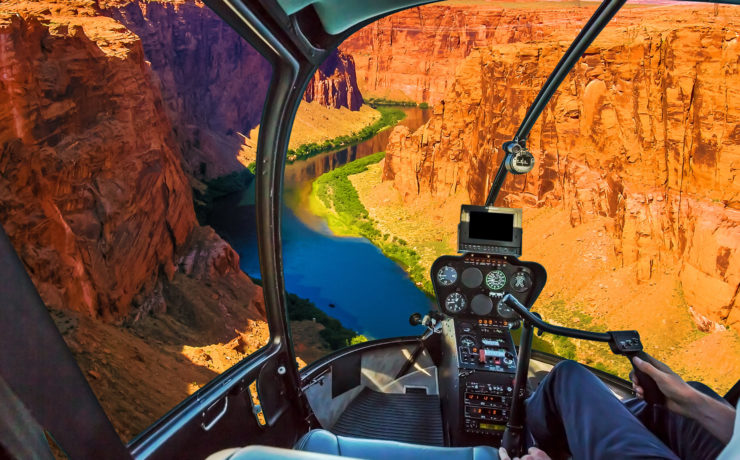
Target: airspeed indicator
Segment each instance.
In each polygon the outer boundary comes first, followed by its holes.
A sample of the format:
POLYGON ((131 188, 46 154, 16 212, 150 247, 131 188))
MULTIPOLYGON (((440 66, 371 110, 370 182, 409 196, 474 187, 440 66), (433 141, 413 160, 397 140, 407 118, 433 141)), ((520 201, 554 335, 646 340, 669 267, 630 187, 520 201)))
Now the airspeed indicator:
POLYGON ((490 272, 486 275, 485 281, 486 285, 490 290, 497 291, 503 289, 507 282, 507 278, 505 274, 502 270, 497 269, 490 272))

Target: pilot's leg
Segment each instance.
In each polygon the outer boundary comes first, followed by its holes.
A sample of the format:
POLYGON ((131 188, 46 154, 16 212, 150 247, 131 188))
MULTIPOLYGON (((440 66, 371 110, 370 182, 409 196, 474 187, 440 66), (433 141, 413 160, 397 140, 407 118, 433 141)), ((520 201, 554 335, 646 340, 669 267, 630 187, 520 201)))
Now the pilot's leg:
POLYGON ((584 367, 572 361, 563 361, 555 366, 527 402, 527 426, 541 449, 555 457, 567 451, 576 459, 679 459, 676 455, 641 423, 611 392, 602 382, 584 367))
MULTIPOLYGON (((725 446, 722 442, 701 426, 698 422, 670 411, 664 407, 649 405, 640 399, 634 399, 625 402, 625 406, 639 419, 660 439, 682 458, 698 459, 715 459, 725 446)), ((705 394, 724 402, 725 400, 704 384, 697 382, 688 382, 688 384, 705 394)))

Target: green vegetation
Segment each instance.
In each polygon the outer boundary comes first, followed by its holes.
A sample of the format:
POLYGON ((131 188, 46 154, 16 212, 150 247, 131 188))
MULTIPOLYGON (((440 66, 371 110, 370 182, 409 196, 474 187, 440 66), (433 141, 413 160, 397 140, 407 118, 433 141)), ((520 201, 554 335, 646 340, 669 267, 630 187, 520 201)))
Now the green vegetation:
POLYGON ((428 103, 426 102, 417 103, 413 101, 409 100, 394 100, 383 98, 369 98, 364 101, 373 108, 379 109, 384 106, 409 107, 418 107, 422 109, 426 109, 430 107, 428 103))
POLYGON ((344 327, 340 321, 330 316, 318 308, 314 303, 307 299, 299 297, 296 294, 288 293, 286 298, 287 302, 288 317, 292 321, 309 320, 313 320, 326 327, 318 333, 322 339, 330 349, 337 350, 348 346, 367 341, 367 338, 350 329, 344 327))
MULTIPOLYGON (((384 129, 395 125, 406 116, 404 111, 396 107, 377 107, 381 115, 379 119, 357 132, 327 140, 320 144, 313 143, 305 144, 294 150, 288 150, 288 163, 303 160, 321 153, 353 145, 371 138, 384 129)), ((240 191, 247 189, 253 180, 256 170, 256 164, 253 162, 244 170, 231 173, 206 182, 201 190, 194 188, 194 199, 197 218, 201 224, 206 223, 208 215, 215 199, 240 191)))
MULTIPOLYGON (((627 379, 631 367, 627 359, 613 354, 607 344, 568 338, 545 333, 540 337, 535 337, 533 348, 542 351, 558 355, 564 358, 575 360, 595 368, 627 379)), ((607 329, 584 311, 584 306, 579 303, 567 303, 561 299, 555 299, 545 303, 538 303, 534 309, 542 315, 543 319, 554 324, 604 333, 607 329)))
POLYGON ((386 152, 379 152, 347 164, 321 176, 312 185, 311 200, 310 204, 313 212, 326 218, 330 228, 337 234, 352 236, 361 236, 368 239, 388 257, 400 265, 421 290, 431 297, 433 296, 433 289, 420 262, 420 256, 415 250, 409 247, 406 241, 380 232, 377 228, 377 222, 370 217, 348 177, 366 171, 369 165, 379 162, 384 156, 386 152))
POLYGON ((394 100, 383 98, 368 98, 364 101, 373 108, 377 108, 383 106, 411 107, 417 107, 417 103, 413 101, 409 100, 394 100))
POLYGON ((369 139, 385 128, 395 125, 406 116, 402 109, 390 107, 375 107, 380 112, 381 117, 373 123, 365 127, 361 131, 327 140, 320 144, 314 143, 310 143, 302 145, 294 150, 288 150, 288 162, 291 163, 298 160, 302 160, 321 153, 349 146, 369 139))
MULTIPOLYGON (((365 342, 368 340, 365 336, 343 326, 340 321, 330 316, 319 308, 312 302, 308 299, 304 298, 292 293, 287 293, 286 297, 288 317, 290 321, 314 320, 325 327, 319 333, 321 338, 331 350, 337 350, 347 346, 365 342)), ((254 278, 252 280, 255 284, 262 285, 262 280, 254 278)))

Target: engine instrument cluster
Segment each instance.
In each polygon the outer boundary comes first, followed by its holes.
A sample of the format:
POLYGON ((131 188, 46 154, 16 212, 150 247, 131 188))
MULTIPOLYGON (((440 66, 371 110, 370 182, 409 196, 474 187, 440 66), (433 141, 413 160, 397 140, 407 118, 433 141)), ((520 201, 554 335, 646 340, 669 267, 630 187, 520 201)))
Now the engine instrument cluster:
POLYGON ((539 264, 520 261, 514 257, 471 253, 460 256, 441 256, 432 266, 432 279, 440 310, 451 316, 467 316, 493 318, 505 322, 515 321, 519 317, 506 305, 499 305, 499 301, 506 293, 510 293, 525 305, 529 306, 544 285, 545 271, 539 264))

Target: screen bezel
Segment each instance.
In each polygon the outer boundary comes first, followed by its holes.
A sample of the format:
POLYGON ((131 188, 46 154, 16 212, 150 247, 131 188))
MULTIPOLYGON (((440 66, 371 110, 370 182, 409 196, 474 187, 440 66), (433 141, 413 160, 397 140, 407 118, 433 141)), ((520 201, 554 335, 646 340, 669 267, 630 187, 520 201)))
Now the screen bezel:
POLYGON ((506 208, 487 206, 461 205, 461 212, 460 223, 458 229, 458 242, 459 240, 458 252, 472 252, 461 248, 463 244, 483 246, 493 251, 486 250, 482 252, 495 253, 494 247, 501 247, 510 249, 514 249, 517 255, 521 255, 522 241, 522 209, 518 208, 506 208), (494 240, 474 238, 470 237, 470 215, 472 212, 493 213, 510 214, 514 216, 513 222, 512 241, 502 240, 494 240))

